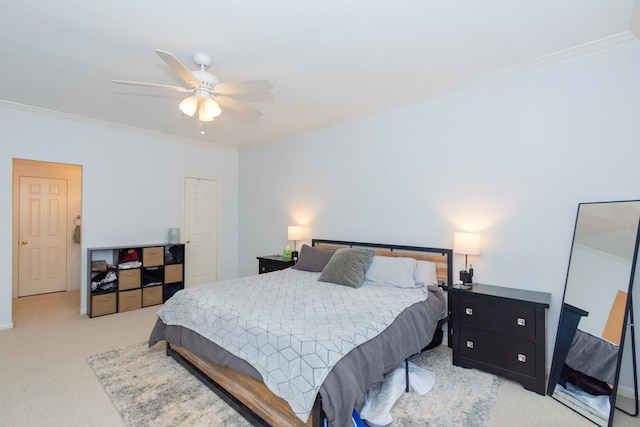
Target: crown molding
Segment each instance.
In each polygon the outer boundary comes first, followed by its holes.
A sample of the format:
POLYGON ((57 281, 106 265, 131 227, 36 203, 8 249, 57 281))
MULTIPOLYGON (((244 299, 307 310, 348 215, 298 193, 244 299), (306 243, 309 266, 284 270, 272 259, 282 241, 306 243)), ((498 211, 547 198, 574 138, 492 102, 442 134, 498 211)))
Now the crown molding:
POLYGON ((182 137, 166 133, 154 131, 133 126, 119 124, 111 122, 80 116, 47 109, 8 101, 4 100, 0 100, 0 106, 10 110, 28 112, 82 123, 97 126, 149 136, 173 141, 183 143, 194 144, 226 151, 239 151, 236 147, 214 143, 206 142, 191 138, 182 137))
POLYGON ((638 42, 639 38, 630 31, 625 31, 614 35, 574 47, 510 65, 449 84, 422 92, 376 109, 376 111, 392 108, 400 104, 404 104, 442 95, 493 81, 499 80, 531 70, 547 66, 558 64, 615 49, 638 42))
POLYGON ((640 39, 640 0, 636 0, 633 7, 632 12, 632 16, 630 24, 630 31, 634 34, 636 38, 640 39))
POLYGON ((638 42, 640 38, 640 1, 635 2, 630 30, 577 46, 529 60, 507 66, 449 84, 422 91, 418 91, 410 96, 402 98, 380 105, 355 111, 346 116, 308 127, 270 137, 238 147, 203 141, 135 127, 55 111, 2 100, 0 100, 0 105, 13 110, 25 111, 126 131, 184 143, 196 144, 227 151, 235 152, 248 150, 276 142, 283 141, 318 130, 334 126, 392 109, 408 104, 447 94, 501 79, 533 69, 565 62, 596 54, 638 42))
MULTIPOLYGON (((640 35, 640 27, 637 32, 626 31, 591 42, 507 66, 449 84, 416 93, 408 97, 398 99, 372 108, 356 111, 347 116, 310 127, 279 135, 240 147, 240 152, 279 141, 283 141, 303 134, 355 120, 405 105, 429 99, 501 79, 530 70, 542 67, 561 63, 615 49, 624 46, 638 42, 640 38, 636 33, 640 35)), ((640 26, 640 5, 634 8, 636 23, 640 26)))

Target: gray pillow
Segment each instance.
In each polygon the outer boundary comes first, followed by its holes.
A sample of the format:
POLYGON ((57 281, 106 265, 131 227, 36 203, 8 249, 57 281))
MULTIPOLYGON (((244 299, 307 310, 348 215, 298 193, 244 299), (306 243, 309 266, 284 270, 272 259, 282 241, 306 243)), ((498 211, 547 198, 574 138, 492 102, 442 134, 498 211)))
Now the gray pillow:
POLYGON ((304 243, 299 254, 297 263, 291 268, 294 269, 313 272, 321 272, 325 267, 335 252, 335 250, 315 248, 304 243))
POLYGON ((365 274, 375 255, 375 252, 367 249, 348 248, 344 248, 336 251, 324 269, 323 269, 318 281, 333 283, 357 288, 361 286, 364 280, 365 274))

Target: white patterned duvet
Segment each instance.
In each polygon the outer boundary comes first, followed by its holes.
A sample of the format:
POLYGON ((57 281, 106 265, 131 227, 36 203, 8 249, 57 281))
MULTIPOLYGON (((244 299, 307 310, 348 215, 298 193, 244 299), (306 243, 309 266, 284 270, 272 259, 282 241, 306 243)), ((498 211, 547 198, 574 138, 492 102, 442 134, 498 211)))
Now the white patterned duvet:
POLYGON ((384 331, 403 310, 416 303, 427 299, 428 292, 423 288, 402 289, 386 285, 366 283, 358 289, 316 281, 320 273, 288 269, 276 272, 223 281, 178 292, 158 311, 158 315, 166 325, 182 326, 200 334, 238 357, 247 361, 261 374, 264 382, 271 391, 287 401, 296 415, 303 421, 307 420, 320 387, 335 364, 350 351, 384 331))

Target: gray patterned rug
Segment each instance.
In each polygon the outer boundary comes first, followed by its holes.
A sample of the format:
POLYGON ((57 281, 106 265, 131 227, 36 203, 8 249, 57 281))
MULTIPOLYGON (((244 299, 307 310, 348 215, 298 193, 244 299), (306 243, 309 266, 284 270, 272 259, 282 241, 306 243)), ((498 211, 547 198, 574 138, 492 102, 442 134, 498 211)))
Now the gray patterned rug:
MULTIPOLYGON (((87 360, 115 406, 128 426, 216 426, 243 427, 251 425, 179 364, 165 354, 164 342, 149 349, 145 342, 129 347, 92 356, 87 360)), ((393 426, 467 426, 485 426, 504 379, 479 371, 452 366, 450 355, 435 351, 428 351, 411 359, 416 364, 436 374, 436 385, 424 397, 412 392, 403 394, 392 409, 393 426)))

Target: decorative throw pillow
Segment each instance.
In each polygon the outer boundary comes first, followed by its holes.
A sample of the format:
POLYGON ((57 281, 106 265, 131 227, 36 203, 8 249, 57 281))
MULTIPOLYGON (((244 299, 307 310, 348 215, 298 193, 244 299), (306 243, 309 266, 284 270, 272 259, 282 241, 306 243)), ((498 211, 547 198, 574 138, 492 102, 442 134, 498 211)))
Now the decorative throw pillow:
POLYGON ((381 283, 403 288, 412 288, 417 285, 414 279, 416 267, 416 262, 415 258, 401 257, 375 256, 365 275, 365 281, 381 283))
POLYGON ((356 248, 343 248, 336 251, 328 263, 322 271, 318 281, 333 283, 357 288, 361 286, 364 280, 365 274, 375 255, 374 251, 356 248))
POLYGON ((291 268, 294 269, 312 272, 321 272, 325 267, 335 252, 335 250, 316 248, 310 246, 304 243, 299 254, 297 263, 291 268))
POLYGON ((438 281, 436 269, 436 263, 429 261, 422 260, 418 260, 417 263, 415 278, 415 282, 424 284, 425 286, 430 285, 437 285, 438 281))

